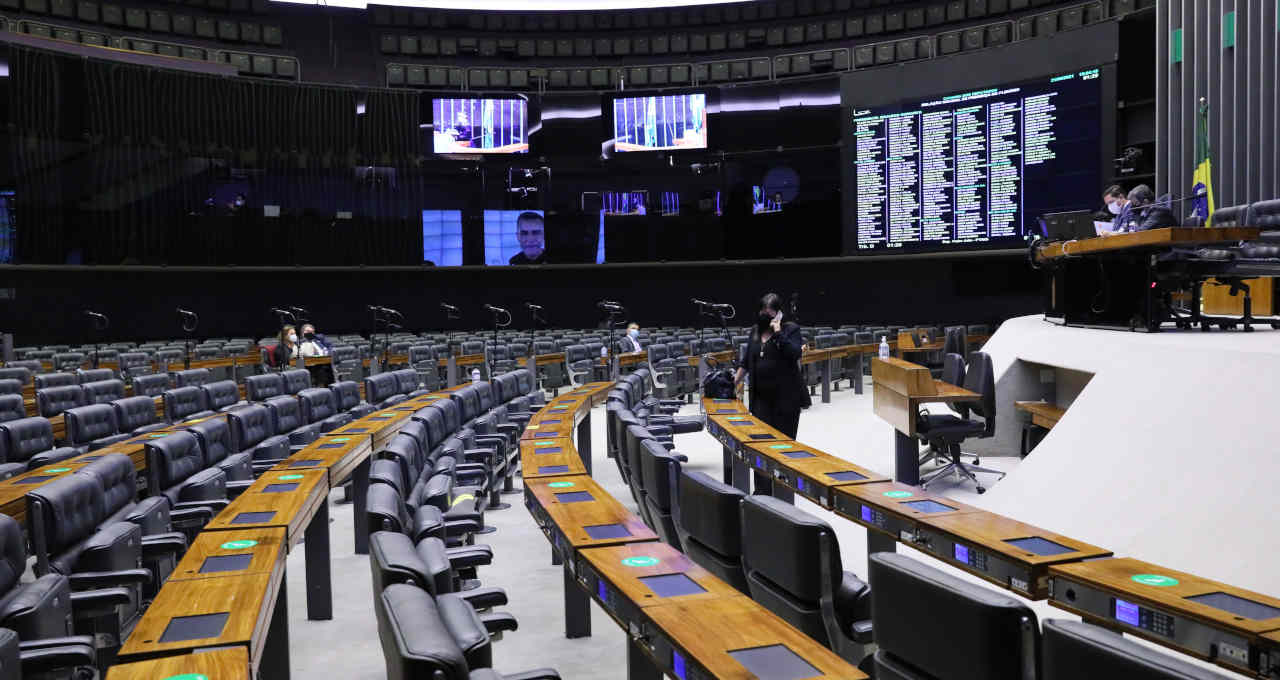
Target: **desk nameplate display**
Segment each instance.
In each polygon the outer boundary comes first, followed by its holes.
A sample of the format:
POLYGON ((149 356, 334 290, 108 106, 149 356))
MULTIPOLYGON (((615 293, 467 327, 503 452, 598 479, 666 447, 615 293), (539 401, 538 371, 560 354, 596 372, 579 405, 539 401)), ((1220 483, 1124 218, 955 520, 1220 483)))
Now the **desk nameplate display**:
POLYGON ((895 482, 879 482, 875 483, 843 485, 833 488, 833 508, 836 513, 868 528, 889 534, 896 540, 909 544, 915 543, 920 523, 924 517, 953 514, 983 512, 977 508, 943 497, 933 495, 919 488, 895 482))
POLYGON ((746 445, 747 464, 822 507, 830 509, 833 503, 832 490, 840 485, 888 482, 888 478, 836 456, 798 442, 754 442, 746 445))
POLYGON ((658 537, 641 519, 631 513, 587 475, 561 476, 526 478, 524 486, 525 503, 536 523, 572 570, 576 551, 583 548, 638 542, 655 541, 658 537))

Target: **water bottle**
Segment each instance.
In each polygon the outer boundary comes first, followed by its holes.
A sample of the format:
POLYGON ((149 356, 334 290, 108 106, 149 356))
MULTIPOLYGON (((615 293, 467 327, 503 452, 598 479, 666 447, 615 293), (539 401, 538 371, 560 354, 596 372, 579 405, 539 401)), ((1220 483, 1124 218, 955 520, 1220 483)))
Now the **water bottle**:
POLYGON ((882 336, 878 349, 879 358, 883 360, 890 358, 890 348, 887 342, 887 337, 882 336))
POLYGON ((481 380, 481 374, 478 368, 473 368, 471 372, 471 379, 472 383, 479 383, 481 380))
POLYGON ((602 345, 600 353, 601 358, 607 358, 608 354, 608 349, 607 345, 602 345))

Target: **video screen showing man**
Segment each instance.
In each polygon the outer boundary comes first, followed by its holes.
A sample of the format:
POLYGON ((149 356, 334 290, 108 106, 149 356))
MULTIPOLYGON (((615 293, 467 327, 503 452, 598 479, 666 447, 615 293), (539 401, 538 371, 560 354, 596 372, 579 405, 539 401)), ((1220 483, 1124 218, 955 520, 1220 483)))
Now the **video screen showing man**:
POLYGON ((520 214, 516 221, 516 234, 521 250, 509 259, 508 264, 513 265, 521 265, 542 264, 546 263, 545 228, 543 216, 534 212, 528 211, 520 214))

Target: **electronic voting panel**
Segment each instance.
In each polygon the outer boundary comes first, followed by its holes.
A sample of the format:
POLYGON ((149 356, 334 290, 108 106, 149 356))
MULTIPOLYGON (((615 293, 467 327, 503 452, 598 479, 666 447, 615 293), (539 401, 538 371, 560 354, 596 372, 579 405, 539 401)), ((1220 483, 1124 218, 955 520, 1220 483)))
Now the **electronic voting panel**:
POLYGON ((1128 633, 1239 672, 1267 678, 1280 678, 1280 600, 1271 597, 1130 558, 1096 560, 1050 567, 1050 605, 1081 615, 1084 620, 1128 633))
POLYGON ((976 508, 947 498, 932 495, 917 487, 890 481, 886 482, 843 485, 832 488, 833 506, 836 513, 868 528, 888 534, 896 540, 909 544, 915 542, 919 524, 924 517, 981 512, 976 508))

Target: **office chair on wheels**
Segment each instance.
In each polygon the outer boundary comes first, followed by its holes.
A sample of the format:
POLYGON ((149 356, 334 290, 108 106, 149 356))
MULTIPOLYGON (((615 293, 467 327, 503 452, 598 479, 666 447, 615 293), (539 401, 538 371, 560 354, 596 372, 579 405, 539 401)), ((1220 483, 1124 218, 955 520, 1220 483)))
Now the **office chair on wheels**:
MULTIPOLYGON (((990 356, 982 352, 973 352, 968 369, 964 374, 963 387, 982 396, 978 402, 965 402, 956 409, 959 415, 922 415, 918 425, 919 437, 928 443, 932 452, 945 452, 951 462, 921 478, 921 487, 926 488, 930 483, 951 473, 955 474, 957 478, 966 477, 976 485, 979 495, 986 491, 974 473, 996 474, 1003 478, 1006 473, 972 464, 962 462, 961 442, 971 437, 988 438, 994 435, 996 412, 994 370, 990 356), (981 417, 981 422, 968 419, 969 410, 981 417)), ((958 355, 948 355, 943 371, 955 371, 958 355)))

